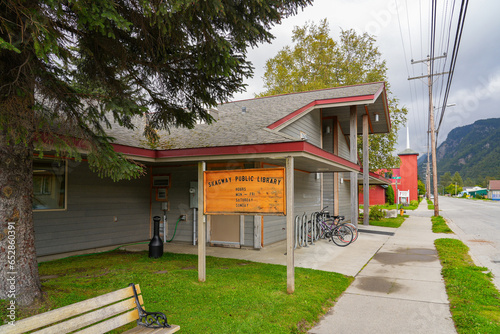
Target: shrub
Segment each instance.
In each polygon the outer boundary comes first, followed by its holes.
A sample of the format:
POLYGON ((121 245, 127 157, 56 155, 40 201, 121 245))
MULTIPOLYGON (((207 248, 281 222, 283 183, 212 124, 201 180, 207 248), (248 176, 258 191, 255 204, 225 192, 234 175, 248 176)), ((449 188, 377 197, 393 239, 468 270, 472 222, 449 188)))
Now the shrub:
POLYGON ((382 219, 385 215, 384 211, 378 206, 372 206, 371 208, 370 206, 369 218, 372 220, 378 221, 382 219))
POLYGON ((419 201, 417 200, 412 200, 411 202, 410 200, 410 205, 413 206, 418 207, 419 203, 419 201))
POLYGON ((394 191, 392 187, 393 186, 388 186, 388 188, 386 190, 387 203, 390 205, 393 205, 395 202, 394 203, 395 197, 394 191))

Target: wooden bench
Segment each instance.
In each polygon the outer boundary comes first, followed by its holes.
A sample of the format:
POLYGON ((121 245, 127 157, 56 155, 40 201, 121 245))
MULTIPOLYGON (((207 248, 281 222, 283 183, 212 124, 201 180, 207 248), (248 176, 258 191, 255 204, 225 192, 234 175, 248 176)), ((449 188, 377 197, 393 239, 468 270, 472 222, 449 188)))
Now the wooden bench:
POLYGON ((124 333, 131 334, 170 334, 178 331, 180 327, 176 325, 168 325, 166 316, 162 313, 156 312, 146 312, 143 307, 144 304, 139 285, 130 284, 127 288, 122 289, 80 302, 66 306, 17 321, 14 325, 8 324, 0 326, 0 333, 4 334, 11 333, 22 333, 37 330, 36 333, 59 334, 72 332, 81 329, 78 333, 87 333, 91 334, 104 333, 125 325, 136 320, 138 326, 124 333))

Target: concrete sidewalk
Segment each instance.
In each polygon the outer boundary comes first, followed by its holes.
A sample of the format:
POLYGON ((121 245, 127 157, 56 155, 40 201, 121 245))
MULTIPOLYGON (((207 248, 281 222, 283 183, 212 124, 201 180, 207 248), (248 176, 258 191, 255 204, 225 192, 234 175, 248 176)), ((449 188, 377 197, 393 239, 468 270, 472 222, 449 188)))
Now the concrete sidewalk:
POLYGON ((432 233, 430 217, 432 212, 426 209, 425 202, 414 212, 409 211, 410 218, 389 238, 360 272, 355 276, 355 280, 340 298, 335 305, 309 333, 313 334, 328 333, 436 333, 456 333, 449 309, 449 304, 441 272, 441 266, 433 243, 435 239, 443 237, 443 235, 432 233))

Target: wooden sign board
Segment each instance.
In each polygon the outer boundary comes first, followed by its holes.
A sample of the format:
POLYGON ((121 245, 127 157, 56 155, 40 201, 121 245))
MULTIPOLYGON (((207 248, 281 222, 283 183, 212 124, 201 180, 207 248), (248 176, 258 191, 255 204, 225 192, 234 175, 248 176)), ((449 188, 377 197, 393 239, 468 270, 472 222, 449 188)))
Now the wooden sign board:
POLYGON ((227 214, 248 215, 286 215, 285 178, 285 168, 269 168, 267 169, 246 169, 214 171, 204 171, 204 214, 211 215, 223 215, 227 214))

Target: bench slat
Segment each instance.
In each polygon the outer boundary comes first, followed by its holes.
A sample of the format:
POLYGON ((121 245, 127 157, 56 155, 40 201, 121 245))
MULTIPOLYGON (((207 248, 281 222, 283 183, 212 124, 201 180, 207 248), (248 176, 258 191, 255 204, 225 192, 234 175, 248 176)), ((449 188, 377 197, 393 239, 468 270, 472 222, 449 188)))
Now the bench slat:
MULTIPOLYGON (((56 333, 61 334, 65 334, 90 325, 116 315, 136 308, 135 298, 133 297, 118 303, 113 304, 104 308, 96 310, 78 317, 70 319, 65 321, 33 333, 34 334, 52 334, 56 333)), ((143 296, 139 296, 140 301, 143 296)))
MULTIPOLYGON (((128 287, 93 298, 79 302, 56 309, 21 320, 17 321, 14 326, 8 324, 6 325, 0 326, 0 333, 5 334, 20 334, 58 322, 69 318, 110 304, 134 296, 132 287, 128 287)), ((135 285, 137 291, 140 291, 139 285, 135 285)))
POLYGON ((88 334, 105 333, 112 330, 134 321, 139 317, 137 309, 125 313, 102 322, 95 325, 76 332, 80 334, 88 334))
POLYGON ((176 325, 171 325, 171 328, 163 328, 155 329, 147 328, 140 326, 138 326, 123 333, 121 334, 169 334, 174 333, 180 330, 180 326, 176 325))

